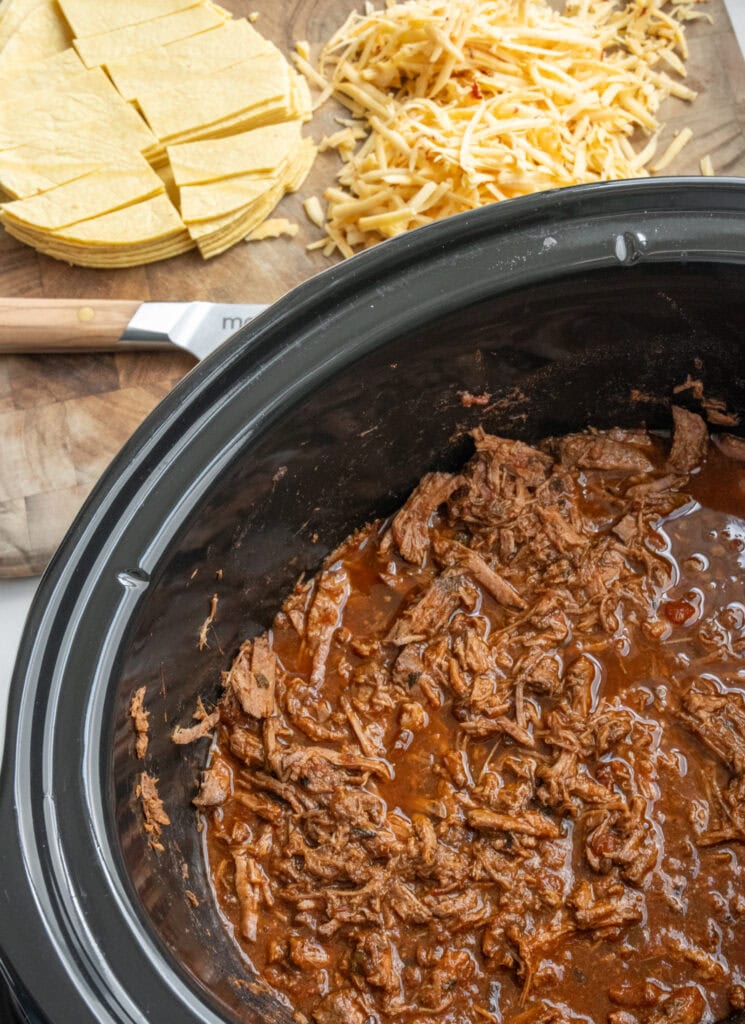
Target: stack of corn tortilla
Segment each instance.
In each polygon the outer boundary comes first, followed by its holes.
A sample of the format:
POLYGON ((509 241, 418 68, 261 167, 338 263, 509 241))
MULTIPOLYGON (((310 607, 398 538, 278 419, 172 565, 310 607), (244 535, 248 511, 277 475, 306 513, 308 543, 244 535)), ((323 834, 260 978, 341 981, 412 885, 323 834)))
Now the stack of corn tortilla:
POLYGON ((310 139, 302 137, 301 126, 312 114, 306 82, 291 68, 279 50, 244 19, 236 19, 209 0, 4 0, 0 7, 0 187, 9 200, 0 207, 0 219, 10 234, 50 256, 85 266, 112 267, 145 264, 197 247, 205 258, 219 254, 253 231, 267 218, 285 192, 299 189, 317 152, 310 139))

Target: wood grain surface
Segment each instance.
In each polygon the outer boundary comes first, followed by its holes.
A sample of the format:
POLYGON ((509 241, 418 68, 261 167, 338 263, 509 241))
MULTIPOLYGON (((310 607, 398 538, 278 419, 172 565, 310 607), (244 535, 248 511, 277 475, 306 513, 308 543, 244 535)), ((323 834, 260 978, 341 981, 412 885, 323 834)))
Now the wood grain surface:
MULTIPOLYGON (((146 354, 39 356, 0 355, 0 575, 19 576, 41 572, 92 486, 124 442, 179 378, 194 365, 186 355, 146 354)), ((256 243, 242 243, 208 263, 195 252, 143 268, 103 271, 72 267, 40 255, 0 233, 0 296, 178 301, 272 302, 331 263, 318 252, 306 252, 305 245, 322 234, 305 219, 302 198, 324 192, 340 166, 335 153, 322 153, 300 193, 283 199, 277 213, 299 223, 298 236, 256 243)), ((715 20, 692 23, 688 30, 690 53, 687 84, 701 93, 694 106, 669 99, 660 113, 665 126, 662 148, 678 128, 690 125, 695 136, 671 169, 676 174, 698 174, 700 157, 710 153, 717 174, 745 176, 745 65, 722 0, 713 0, 705 7, 715 20)), ((289 56, 297 39, 308 39, 315 55, 319 43, 328 38, 356 5, 353 0, 297 0, 293 3, 274 0, 220 0, 239 17, 258 10, 257 27, 289 56)), ((333 119, 342 109, 329 102, 306 130, 317 140, 337 127, 333 119)))

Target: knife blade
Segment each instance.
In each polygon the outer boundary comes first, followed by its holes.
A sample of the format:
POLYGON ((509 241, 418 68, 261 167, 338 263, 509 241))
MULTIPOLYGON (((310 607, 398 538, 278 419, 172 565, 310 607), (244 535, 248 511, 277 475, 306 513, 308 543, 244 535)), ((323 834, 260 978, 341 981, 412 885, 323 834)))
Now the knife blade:
POLYGON ((222 304, 196 301, 188 303, 166 302, 143 302, 121 335, 118 346, 151 347, 159 343, 164 346, 175 345, 193 354, 200 360, 214 350, 267 307, 259 304, 222 304))
POLYGON ((190 302, 142 302, 126 300, 0 299, 0 353, 41 353, 181 349, 201 360, 268 307, 262 304, 213 303, 200 301, 190 302))

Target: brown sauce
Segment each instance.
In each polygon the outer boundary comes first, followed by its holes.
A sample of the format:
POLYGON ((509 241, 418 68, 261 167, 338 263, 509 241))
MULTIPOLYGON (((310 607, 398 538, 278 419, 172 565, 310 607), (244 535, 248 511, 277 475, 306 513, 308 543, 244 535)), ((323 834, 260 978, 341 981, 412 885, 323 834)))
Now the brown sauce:
POLYGON ((216 899, 251 965, 302 1020, 322 1024, 548 1024, 575 1021, 615 1024, 689 1024, 717 1020, 745 1002, 745 703, 745 463, 736 443, 727 457, 707 437, 699 417, 676 412, 674 445, 640 431, 577 435, 534 448, 475 432, 476 454, 459 476, 426 476, 393 522, 368 525, 337 549, 314 580, 296 588, 267 636, 245 644, 226 679, 215 743, 199 796, 216 899))

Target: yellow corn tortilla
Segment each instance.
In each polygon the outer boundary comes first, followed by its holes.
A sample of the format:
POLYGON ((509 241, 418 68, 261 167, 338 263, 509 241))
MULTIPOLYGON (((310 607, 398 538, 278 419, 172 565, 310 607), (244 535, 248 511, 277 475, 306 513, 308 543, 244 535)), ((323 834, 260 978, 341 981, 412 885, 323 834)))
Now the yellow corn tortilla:
POLYGON ((130 205, 164 192, 163 181, 143 158, 127 166, 105 165, 81 177, 34 196, 9 203, 3 207, 4 218, 45 231, 56 231, 130 205))
POLYGON ((301 134, 301 125, 298 119, 269 125, 219 139, 199 141, 169 146, 167 152, 176 183, 180 186, 203 184, 236 175, 270 173, 279 165, 299 143, 301 134))
POLYGON ((164 248, 140 252, 136 251, 128 251, 112 256, 102 253, 97 249, 88 249, 78 254, 73 251, 57 252, 47 246, 35 246, 43 254, 66 263, 93 269, 110 270, 122 270, 128 268, 143 266, 173 258, 194 249, 195 245, 187 236, 179 240, 178 244, 173 243, 164 248))
POLYGON ((188 186, 179 190, 180 197, 179 202, 182 217, 188 228, 200 222, 208 222, 235 214, 250 203, 254 202, 273 188, 278 179, 276 175, 267 174, 258 176, 237 176, 226 181, 214 182, 204 185, 188 186))
POLYGON ((0 190, 12 198, 0 207, 0 221, 13 236, 54 258, 88 266, 113 268, 148 263, 198 246, 205 258, 223 251, 263 223, 286 191, 304 178, 316 151, 311 141, 301 137, 301 121, 310 117, 310 91, 278 50, 244 19, 235 19, 211 0, 4 0, 0 0, 0 190), (211 143, 190 154, 191 170, 183 172, 188 184, 179 191, 165 146, 209 139, 211 143), (250 140, 240 137, 258 128, 250 140))
MULTIPOLYGON (((184 227, 172 224, 161 236, 147 243, 129 239, 121 243, 104 244, 97 239, 105 219, 110 219, 115 228, 124 223, 122 217, 113 222, 114 215, 123 211, 116 211, 84 223, 96 227, 87 227, 83 233, 90 240, 78 241, 69 240, 63 232, 45 233, 31 230, 12 221, 3 221, 6 230, 21 241, 36 247, 44 247, 43 251, 60 258, 70 258, 74 263, 89 253, 112 264, 124 257, 141 256, 154 252, 169 254, 171 250, 184 251, 184 248, 194 248, 195 244, 184 227), (186 238, 190 244, 186 246, 181 245, 186 238)), ((152 224, 153 215, 150 211, 144 219, 152 224)), ((105 237, 116 232, 109 227, 105 231, 105 237)), ((142 224, 143 218, 138 216, 133 223, 142 224)))
POLYGON ((309 121, 312 117, 312 100, 309 87, 305 78, 299 74, 292 68, 290 68, 291 94, 292 107, 295 115, 304 121, 309 121))
POLYGON ((108 163, 120 165, 132 159, 132 148, 124 144, 110 141, 101 127, 94 137, 83 138, 64 136, 50 148, 38 143, 32 143, 0 151, 0 187, 15 199, 26 198, 83 176, 108 163))
POLYGON ((48 0, 44 4, 37 6, 25 17, 5 43, 0 52, 0 75, 6 74, 13 70, 22 69, 30 63, 46 58, 69 48, 72 43, 72 36, 52 0, 48 0))
POLYGON ((242 225, 250 217, 252 225, 251 230, 264 220, 272 211, 286 191, 286 183, 282 175, 274 177, 271 186, 244 205, 227 214, 216 216, 210 220, 187 224, 190 235, 198 244, 201 251, 220 244, 228 238, 232 239, 231 245, 245 236, 241 233, 242 225))
POLYGON ((279 51, 269 41, 260 36, 246 20, 242 19, 223 23, 218 27, 166 46, 158 46, 129 57, 124 61, 107 63, 107 71, 124 99, 132 101, 152 91, 154 82, 158 83, 158 89, 168 91, 178 87, 189 74, 206 75, 231 67, 251 57, 279 51))
POLYGON ((173 218, 179 216, 176 210, 169 212, 166 206, 160 207, 160 214, 155 207, 155 201, 164 197, 153 197, 140 204, 96 218, 57 232, 40 232, 0 217, 7 231, 20 240, 36 246, 43 244, 50 253, 57 254, 68 253, 76 259, 88 253, 111 260, 127 254, 143 254, 156 251, 163 253, 174 247, 183 252, 182 240, 188 239, 191 244, 186 248, 194 248, 195 244, 182 223, 177 223, 173 218), (143 241, 134 237, 136 231, 144 231, 153 237, 143 241), (132 233, 125 236, 121 233, 128 223, 132 225, 132 233), (131 219, 122 215, 131 211, 137 211, 131 219))
POLYGON ((225 251, 243 239, 269 216, 283 196, 285 190, 282 183, 277 183, 272 189, 254 203, 247 207, 241 216, 235 218, 229 226, 221 231, 199 237, 195 239, 200 252, 205 259, 214 257, 225 251))
POLYGON ((295 80, 303 84, 295 71, 288 67, 291 88, 289 100, 285 99, 261 108, 241 113, 233 117, 222 120, 213 125, 202 127, 165 141, 167 145, 181 144, 202 139, 217 139, 267 125, 298 119, 305 121, 311 118, 310 94, 306 86, 307 106, 298 106, 298 94, 302 95, 302 89, 295 90, 295 80))
POLYGON ((313 166, 318 150, 311 138, 304 138, 301 142, 300 150, 291 168, 291 175, 287 181, 286 190, 291 193, 299 190, 313 166))
POLYGON ((117 249, 123 246, 147 244, 183 234, 184 226, 176 208, 164 192, 130 207, 87 220, 56 232, 58 238, 89 245, 110 246, 117 249))
POLYGON ((223 238, 228 229, 244 216, 248 208, 253 208, 254 204, 262 199, 266 202, 277 185, 276 180, 271 188, 252 203, 240 208, 232 213, 215 218, 211 221, 195 223, 187 226, 190 235, 200 246, 205 243, 208 238, 223 238))
MULTIPOLYGON (((206 66, 219 58, 224 59, 229 58, 232 66, 235 55, 243 60, 266 52, 279 53, 277 47, 257 31, 246 18, 231 19, 223 21, 216 30, 186 39, 164 44, 169 59, 191 67, 194 59, 202 60, 206 66)), ((215 62, 215 69, 225 66, 215 62)))
POLYGON ((180 245, 180 240, 189 236, 178 213, 163 192, 133 205, 91 218, 57 231, 46 233, 16 222, 7 217, 4 211, 0 212, 0 216, 7 229, 23 240, 32 238, 42 241, 58 250, 83 251, 91 247, 98 247, 101 254, 115 255, 129 249, 150 250, 162 248, 174 240, 180 245))
POLYGON ((145 50, 191 37, 224 24, 227 12, 223 13, 210 4, 202 4, 141 24, 133 25, 81 39, 74 39, 74 45, 87 67, 95 67, 123 61, 145 50))
POLYGON ((285 192, 293 191, 300 187, 311 167, 317 150, 309 139, 304 139, 301 144, 298 161, 287 173, 284 179, 277 180, 271 188, 256 200, 234 214, 217 218, 212 221, 188 225, 191 237, 197 242, 200 252, 205 259, 218 255, 244 238, 254 230, 270 215, 285 192))
POLYGON ((21 131, 27 118, 45 114, 55 122, 71 124, 84 123, 92 112, 97 113, 104 111, 109 115, 129 120, 133 114, 141 122, 136 112, 119 94, 103 70, 99 68, 85 71, 72 92, 58 92, 54 89, 44 90, 28 95, 24 93, 11 97, 9 102, 0 104, 0 122, 3 126, 17 124, 21 131))
POLYGON ((0 47, 6 38, 1 34, 7 24, 13 28, 34 9, 47 0, 0 0, 0 47))
POLYGON ((285 104, 289 93, 288 64, 278 52, 261 54, 214 74, 201 76, 191 75, 176 89, 156 90, 138 97, 139 105, 154 134, 165 142, 187 132, 215 125, 226 118, 276 105, 285 104))
POLYGON ((83 126, 100 125, 99 130, 109 133, 109 137, 129 140, 132 147, 143 153, 159 149, 158 142, 137 112, 123 100, 101 69, 86 72, 84 82, 74 92, 58 95, 42 92, 13 97, 8 103, 0 105, 0 149, 6 149, 42 138, 59 139, 66 134, 80 136, 83 126))
POLYGON ((8 40, 25 19, 31 14, 33 10, 42 5, 49 4, 50 0, 4 0, 0 5, 0 51, 8 40))
POLYGON ((167 15, 198 5, 199 0, 59 0, 60 7, 75 36, 81 38, 108 32, 128 26, 149 22, 167 15))
POLYGON ((229 216, 218 218, 211 222, 203 222, 187 226, 191 237, 195 240, 202 254, 207 255, 220 252, 234 244, 265 219, 273 210, 284 194, 284 186, 282 182, 275 181, 271 188, 253 201, 229 216), (242 225, 250 223, 251 227, 244 233, 242 225))
POLYGON ((309 168, 307 154, 311 153, 311 164, 316 152, 311 140, 297 140, 291 152, 280 162, 272 172, 261 174, 251 173, 235 176, 197 185, 191 185, 180 188, 180 206, 182 217, 190 229, 201 222, 214 222, 237 214, 241 208, 257 201, 261 196, 267 194, 279 181, 287 191, 294 190, 294 182, 304 180, 309 168))
POLYGON ((72 126, 54 121, 50 116, 29 119, 15 129, 7 130, 0 124, 0 152, 7 152, 27 145, 41 152, 65 154, 69 149, 77 153, 75 147, 90 144, 92 152, 98 152, 99 147, 104 144, 111 148, 112 153, 139 153, 151 160, 151 152, 159 151, 158 144, 142 121, 138 124, 118 123, 104 112, 96 118, 72 126))
POLYGON ((179 191, 174 179, 172 170, 170 164, 166 161, 163 166, 157 167, 156 172, 161 179, 165 188, 167 195, 176 208, 179 208, 179 191))
POLYGON ((53 236, 31 237, 10 224, 7 229, 9 233, 22 242, 53 258, 81 266, 105 269, 115 269, 142 265, 173 257, 195 248, 195 244, 189 237, 188 233, 182 229, 179 234, 172 234, 146 246, 129 245, 117 248, 108 248, 98 245, 78 245, 61 240, 53 236))
POLYGON ((164 145, 167 146, 205 139, 217 139, 263 126, 297 118, 295 112, 287 105, 286 101, 278 101, 274 103, 255 110, 245 112, 210 126, 204 127, 164 141, 164 145))
POLYGON ((82 83, 84 75, 88 72, 74 49, 70 47, 52 56, 32 63, 25 68, 17 69, 0 74, 0 94, 4 103, 15 97, 23 97, 35 92, 51 91, 56 93, 74 90, 77 83, 82 83))
POLYGON ((261 225, 251 231, 246 237, 246 241, 260 241, 285 237, 293 238, 298 234, 299 228, 298 223, 293 222, 286 218, 266 219, 261 225))
MULTIPOLYGON (((11 137, 0 131, 2 163, 19 176, 19 184, 22 179, 22 169, 13 155, 26 148, 30 152, 39 154, 39 164, 31 164, 28 169, 30 177, 48 173, 53 184, 62 184, 66 180, 70 180, 64 169, 65 165, 76 158, 76 152, 71 146, 69 155, 65 151, 69 136, 59 132, 50 132, 43 129, 30 133, 24 138, 11 137), (61 153, 60 174, 54 173, 52 158, 57 153, 61 153), (58 138, 62 140, 62 145, 58 147, 54 141, 58 138)), ((127 162, 139 153, 154 167, 159 167, 158 155, 160 151, 139 150, 131 144, 131 137, 125 132, 120 133, 113 131, 107 134, 107 121, 103 119, 79 126, 75 133, 75 142, 91 141, 90 159, 94 167, 109 161, 127 162)), ((22 190, 31 193, 39 190, 30 180, 28 187, 20 186, 22 190)), ((165 160, 165 149, 161 152, 165 160)))

